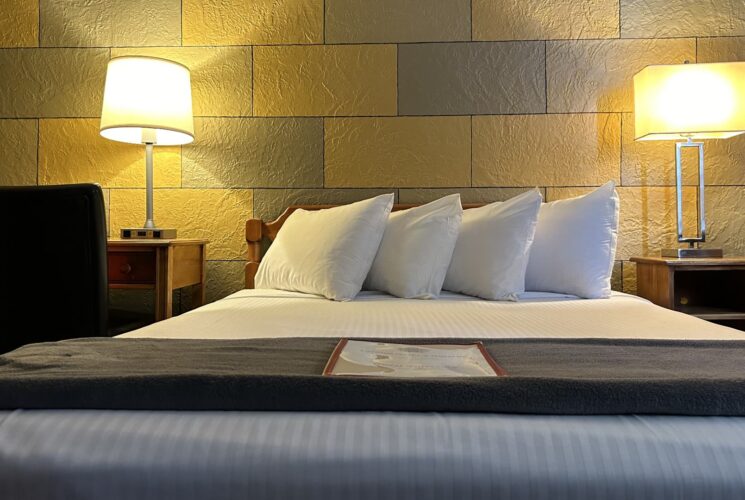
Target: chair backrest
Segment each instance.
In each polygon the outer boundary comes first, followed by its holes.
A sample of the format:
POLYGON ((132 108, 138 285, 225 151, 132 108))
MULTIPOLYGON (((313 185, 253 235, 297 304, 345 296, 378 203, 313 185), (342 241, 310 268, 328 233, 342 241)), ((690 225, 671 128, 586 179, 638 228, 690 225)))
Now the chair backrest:
POLYGON ((107 284, 106 227, 103 195, 100 186, 89 184, 57 186, 0 188, 0 354, 25 344, 88 336, 105 336, 107 327, 107 284))

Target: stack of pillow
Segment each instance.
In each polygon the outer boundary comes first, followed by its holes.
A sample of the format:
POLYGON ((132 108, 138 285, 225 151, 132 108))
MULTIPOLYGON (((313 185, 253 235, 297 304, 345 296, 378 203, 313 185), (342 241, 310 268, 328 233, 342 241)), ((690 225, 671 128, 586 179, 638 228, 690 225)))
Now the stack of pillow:
POLYGON ((362 288, 381 291, 403 298, 433 299, 446 290, 493 300, 515 300, 526 290, 569 294, 585 298, 606 298, 610 296, 610 279, 616 250, 619 202, 614 183, 610 182, 584 196, 544 204, 539 190, 531 190, 504 202, 499 202, 463 211, 458 193, 406 210, 391 212, 395 196, 388 194, 348 205, 317 211, 296 210, 287 220, 263 259, 256 277, 257 288, 283 289, 319 295, 338 301, 352 300, 362 288))

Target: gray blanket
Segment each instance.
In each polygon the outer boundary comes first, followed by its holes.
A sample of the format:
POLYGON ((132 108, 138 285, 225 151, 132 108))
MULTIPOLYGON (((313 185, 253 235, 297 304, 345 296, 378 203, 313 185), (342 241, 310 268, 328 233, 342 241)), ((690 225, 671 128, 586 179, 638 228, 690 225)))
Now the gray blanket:
MULTIPOLYGON (((581 339, 518 339, 482 340, 488 350, 509 375, 501 378, 437 379, 383 379, 321 376, 322 370, 338 339, 298 338, 292 339, 216 340, 103 339, 98 338, 29 345, 0 357, 0 409, 276 410, 341 411, 377 410, 554 414, 660 414, 745 416, 745 341, 673 341, 581 339)), ((415 339, 414 343, 444 343, 441 339, 415 339)))

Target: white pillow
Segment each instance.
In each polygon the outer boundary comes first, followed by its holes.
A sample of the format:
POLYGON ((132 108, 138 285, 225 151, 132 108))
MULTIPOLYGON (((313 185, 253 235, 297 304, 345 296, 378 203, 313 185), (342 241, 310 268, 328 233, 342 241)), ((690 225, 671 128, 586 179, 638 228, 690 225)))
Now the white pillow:
POLYGON ((394 194, 388 194, 355 203, 317 211, 296 210, 284 223, 275 240, 263 258, 256 275, 256 287, 288 290, 320 295, 330 299, 342 301, 352 300, 360 290, 374 259, 382 238, 394 199, 394 194))
POLYGON ((492 300, 517 300, 518 294, 525 291, 525 273, 542 197, 538 190, 532 190, 504 202, 493 203, 483 207, 465 210, 462 221, 460 232, 444 284, 443 289, 492 300))
POLYGON ((379 250, 364 285, 366 289, 379 290, 404 298, 432 299, 439 296, 456 242, 463 212, 459 194, 454 194, 422 206, 391 213, 385 231, 379 250))
POLYGON ((619 213, 619 197, 615 190, 615 184, 611 181, 587 195, 544 204, 541 208, 526 275, 526 290, 573 294, 585 298, 608 298, 611 292, 610 281, 616 250, 619 213))

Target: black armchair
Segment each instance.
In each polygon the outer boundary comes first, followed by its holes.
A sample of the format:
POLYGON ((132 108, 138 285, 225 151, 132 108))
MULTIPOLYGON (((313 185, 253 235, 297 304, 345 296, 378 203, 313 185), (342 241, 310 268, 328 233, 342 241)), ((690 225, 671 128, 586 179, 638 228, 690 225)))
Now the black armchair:
POLYGON ((70 338, 107 335, 107 284, 106 227, 103 195, 100 186, 89 184, 58 186, 0 188, 0 354, 28 343, 54 341, 70 338))

